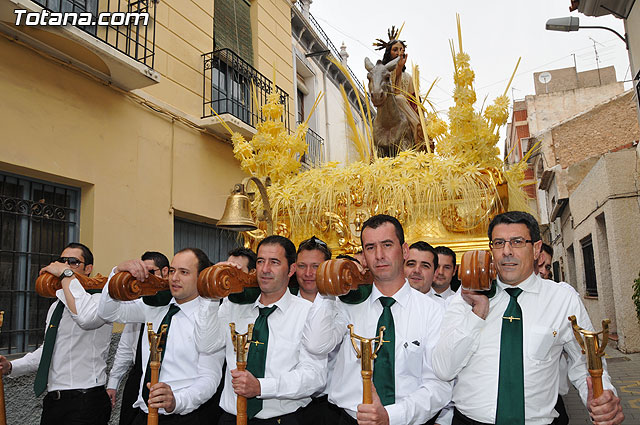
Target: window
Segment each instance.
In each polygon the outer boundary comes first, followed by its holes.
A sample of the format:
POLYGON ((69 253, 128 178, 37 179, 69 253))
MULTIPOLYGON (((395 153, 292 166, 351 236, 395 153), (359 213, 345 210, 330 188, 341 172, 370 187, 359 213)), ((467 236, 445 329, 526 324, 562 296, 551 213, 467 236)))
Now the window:
POLYGON ((70 242, 77 241, 80 193, 78 189, 20 177, 0 172, 0 309, 5 311, 4 322, 0 335, 0 354, 4 355, 32 351, 43 341, 46 315, 52 300, 41 297, 35 293, 35 281, 41 268, 59 256, 64 247, 70 242))
POLYGON ((244 60, 253 66, 253 45, 251 23, 251 7, 248 0, 224 0, 222 1, 214 1, 214 50, 224 49, 227 48, 235 52, 244 60))
POLYGON ((212 263, 216 263, 227 259, 228 252, 234 248, 242 246, 242 241, 239 233, 220 229, 213 225, 197 222, 176 217, 174 224, 174 248, 175 252, 185 248, 198 248, 203 250, 207 255, 212 263))
POLYGON ((586 295, 596 297, 598 296, 594 256, 593 245, 591 236, 590 236, 581 242, 585 274, 586 295))
MULTIPOLYGON (((98 0, 36 0, 35 2, 54 12, 60 12, 64 13, 68 12, 81 13, 91 13, 94 20, 97 19, 98 11, 98 0)), ((97 28, 95 25, 85 26, 78 25, 78 27, 91 34, 96 35, 97 28)))
POLYGON ((211 107, 219 114, 229 113, 247 124, 252 124, 251 113, 252 113, 250 100, 252 79, 249 75, 242 73, 242 69, 238 67, 234 67, 234 64, 221 60, 213 62, 212 72, 211 76, 212 80, 211 107))

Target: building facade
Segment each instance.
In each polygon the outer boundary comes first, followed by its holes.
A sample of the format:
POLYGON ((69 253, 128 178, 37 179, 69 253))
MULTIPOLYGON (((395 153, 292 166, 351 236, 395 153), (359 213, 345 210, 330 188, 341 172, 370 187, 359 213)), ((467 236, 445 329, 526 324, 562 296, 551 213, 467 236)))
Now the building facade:
MULTIPOLYGON (((78 240, 91 248, 95 256, 95 272, 105 275, 117 264, 152 249, 172 257, 176 250, 189 246, 201 247, 214 262, 225 257, 229 248, 239 245, 236 235, 215 228, 231 189, 245 177, 234 157, 230 137, 210 111, 213 107, 231 127, 250 137, 261 117, 260 108, 250 99, 253 86, 260 104, 269 90, 276 90, 285 106, 287 126, 296 125, 291 105, 294 86, 291 41, 291 0, 180 0, 127 2, 123 0, 51 1, 0 0, 0 121, 2 129, 0 167, 0 310, 6 311, 0 339, 0 354, 16 357, 33 350, 43 341, 45 317, 50 301, 36 295, 34 285, 39 269, 56 258, 67 243, 78 240), (25 26, 26 19, 16 25, 18 13, 39 13, 48 6, 50 12, 82 12, 97 17, 100 12, 136 12, 149 15, 147 20, 104 26, 76 24, 64 26, 25 26)), ((34 400, 30 378, 7 381, 8 423, 36 423, 41 401, 34 400)))

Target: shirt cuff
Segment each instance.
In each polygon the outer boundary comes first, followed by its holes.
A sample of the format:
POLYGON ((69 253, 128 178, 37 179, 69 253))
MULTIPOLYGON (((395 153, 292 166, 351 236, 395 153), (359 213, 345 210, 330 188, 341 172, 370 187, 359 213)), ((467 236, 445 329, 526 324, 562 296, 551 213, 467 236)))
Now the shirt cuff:
POLYGON ((407 424, 408 422, 405 417, 405 411, 401 405, 397 404, 386 405, 385 408, 389 417, 389 425, 400 425, 407 424))
POLYGON ((275 398, 277 394, 277 378, 257 378, 260 384, 261 394, 256 397, 262 399, 275 398))
MULTIPOLYGON (((85 290, 80 283, 77 278, 73 278, 70 283, 69 286, 70 291, 73 297, 77 300, 85 293, 85 290)), ((63 289, 56 290, 56 296, 61 302, 67 306, 67 301, 63 289)))
POLYGON ((106 388, 108 389, 112 389, 117 390, 118 388, 119 383, 119 379, 115 379, 114 377, 109 377, 108 382, 106 388))

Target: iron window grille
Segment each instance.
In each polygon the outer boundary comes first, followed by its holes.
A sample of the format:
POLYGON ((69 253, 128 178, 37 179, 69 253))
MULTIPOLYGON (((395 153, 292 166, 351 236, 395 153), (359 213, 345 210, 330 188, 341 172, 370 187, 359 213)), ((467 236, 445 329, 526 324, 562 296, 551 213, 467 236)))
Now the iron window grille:
POLYGON ((43 342, 46 316, 52 300, 41 297, 35 291, 35 281, 41 268, 57 258, 68 243, 77 240, 80 193, 78 189, 25 178, 0 172, 0 309, 5 311, 4 322, 0 335, 0 354, 5 355, 33 351, 43 342))
MULTIPOLYGON (((212 109, 219 115, 228 113, 255 128, 258 123, 265 121, 265 117, 262 112, 262 106, 267 103, 267 98, 273 88, 274 84, 230 49, 221 49, 201 55, 204 59, 203 80, 203 107, 202 118, 210 117, 215 115, 212 109), (257 105, 252 94, 254 88, 257 105)), ((285 106, 283 120, 288 130, 290 129, 289 114, 289 95, 279 87, 275 87, 280 103, 285 106)))
POLYGON ((597 297, 598 295, 594 254, 592 239, 590 235, 588 238, 581 242, 585 274, 585 287, 587 296, 597 297))
POLYGON ((101 26, 91 25, 85 26, 76 24, 76 27, 123 53, 133 59, 151 68, 154 68, 155 38, 156 6, 157 0, 32 0, 37 4, 52 12, 59 12, 90 13, 93 17, 93 21, 97 20, 99 14, 103 12, 134 13, 149 13, 148 25, 144 25, 144 20, 132 20, 126 25, 110 25, 101 26))

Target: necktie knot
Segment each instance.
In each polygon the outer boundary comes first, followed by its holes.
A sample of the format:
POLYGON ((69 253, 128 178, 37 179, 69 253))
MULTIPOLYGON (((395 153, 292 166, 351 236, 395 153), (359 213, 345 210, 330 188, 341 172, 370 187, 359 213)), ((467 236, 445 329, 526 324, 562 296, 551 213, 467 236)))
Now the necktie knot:
POLYGON ((516 298, 524 291, 520 288, 508 288, 504 290, 513 298, 516 298))
POLYGON ((390 297, 381 297, 379 298, 381 305, 385 308, 391 307, 395 302, 396 302, 394 298, 390 297))
POLYGON ((263 307, 259 308, 259 316, 265 317, 269 317, 276 309, 277 308, 275 305, 271 307, 263 307))
POLYGON ((167 314, 169 315, 173 315, 178 313, 180 311, 180 307, 178 305, 174 304, 170 304, 170 306, 167 314))

